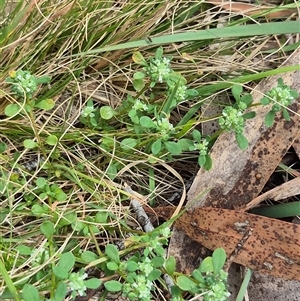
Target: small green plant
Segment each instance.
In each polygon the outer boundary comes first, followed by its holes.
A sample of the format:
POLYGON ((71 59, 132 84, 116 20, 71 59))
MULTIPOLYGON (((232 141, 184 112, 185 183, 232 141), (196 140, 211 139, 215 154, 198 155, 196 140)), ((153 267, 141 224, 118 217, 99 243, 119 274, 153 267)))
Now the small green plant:
MULTIPOLYGON (((137 149, 153 156, 149 160, 155 163, 154 156, 169 162, 176 156, 180 155, 184 152, 193 151, 199 152, 198 164, 207 170, 211 169, 213 163, 209 154, 209 150, 212 144, 210 136, 202 137, 192 121, 180 127, 173 123, 171 118, 173 109, 180 103, 197 95, 197 90, 187 88, 186 79, 180 74, 172 70, 170 63, 172 58, 163 57, 163 51, 160 46, 156 51, 155 56, 146 60, 140 52, 134 52, 133 57, 134 62, 143 68, 134 73, 133 85, 137 93, 136 97, 129 95, 115 111, 107 105, 97 109, 90 99, 81 114, 81 122, 89 127, 105 129, 108 133, 116 127, 116 119, 121 123, 122 131, 126 131, 129 136, 121 139, 120 144, 122 151, 131 153, 132 149, 137 149), (155 90, 159 85, 160 89, 155 90), (166 90, 161 89, 162 85, 166 90)), ((252 94, 244 93, 242 85, 234 84, 231 91, 235 101, 232 105, 227 106, 223 109, 222 114, 218 120, 221 130, 234 132, 237 143, 241 149, 247 149, 248 141, 244 134, 245 120, 255 117, 255 112, 247 110, 252 104, 252 94)), ((268 104, 272 99, 276 102, 266 117, 266 125, 272 125, 276 112, 282 109, 284 118, 289 121, 289 114, 285 106, 289 105, 297 95, 297 92, 284 85, 282 80, 278 80, 278 87, 273 89, 260 101, 264 104, 268 104)), ((114 139, 103 137, 101 146, 108 151, 114 150, 114 139)), ((107 170, 112 178, 118 173, 118 163, 112 162, 107 170)))
MULTIPOLYGON (((11 84, 11 91, 15 98, 15 102, 7 105, 4 112, 7 117, 17 118, 23 115, 27 116, 31 121, 32 125, 35 135, 35 139, 25 139, 23 142, 23 146, 27 149, 33 149, 39 146, 45 158, 47 153, 43 147, 44 143, 41 138, 38 131, 36 126, 35 121, 34 109, 50 110, 54 107, 55 103, 52 99, 45 98, 40 99, 35 97, 35 93, 36 95, 40 84, 50 83, 51 77, 47 76, 43 76, 38 78, 33 75, 28 71, 19 70, 17 71, 11 71, 6 79, 7 83, 11 84)), ((53 146, 57 144, 58 138, 54 135, 49 135, 45 140, 46 144, 53 146)))
POLYGON ((194 139, 194 144, 188 148, 191 151, 199 151, 198 164, 208 170, 212 167, 212 160, 208 152, 209 152, 209 142, 208 138, 202 137, 200 132, 197 130, 193 130, 192 135, 194 139))
POLYGON ((95 106, 92 99, 89 99, 86 104, 81 113, 80 120, 83 124, 91 128, 104 129, 108 128, 107 127, 107 120, 109 120, 114 117, 115 113, 115 111, 109 106, 102 106, 100 109, 96 107, 95 106))
MULTIPOLYGON (((191 276, 182 275, 176 278, 176 283, 181 290, 190 292, 190 293, 198 296, 202 296, 204 301, 227 301, 230 294, 227 289, 227 280, 228 274, 222 269, 226 259, 226 252, 221 248, 217 248, 213 253, 211 257, 210 256, 205 258, 200 265, 199 268, 194 270, 191 276)), ((180 300, 177 296, 174 300, 180 300)))
POLYGON ((251 106, 252 98, 251 94, 242 94, 243 90, 242 86, 238 85, 233 85, 231 90, 236 102, 234 105, 225 107, 222 112, 222 116, 218 119, 221 129, 228 131, 233 131, 235 134, 236 140, 238 144, 241 149, 246 149, 248 146, 248 142, 246 138, 243 133, 246 119, 252 118, 256 117, 254 112, 243 113, 247 108, 251 106))
POLYGON ((22 112, 23 108, 21 103, 25 99, 24 107, 25 111, 29 113, 35 108, 39 108, 45 110, 51 110, 54 106, 54 101, 50 99, 35 100, 34 95, 38 89, 38 85, 48 83, 52 80, 49 76, 43 76, 38 78, 33 75, 28 71, 19 70, 17 71, 11 71, 6 79, 6 82, 11 84, 11 91, 14 96, 20 101, 20 103, 13 103, 6 106, 5 111, 6 116, 14 116, 22 112))
MULTIPOLYGON (((70 252, 66 252, 61 255, 59 260, 57 264, 52 267, 52 285, 51 294, 50 298, 44 298, 41 300, 48 301, 63 301, 69 292, 74 299, 77 296, 85 296, 87 288, 94 289, 98 288, 101 284, 101 280, 96 278, 85 279, 89 276, 82 269, 77 272, 71 272, 74 267, 75 261, 74 255, 70 252)), ((40 297, 39 290, 34 286, 30 284, 24 284, 22 291, 22 297, 24 301, 41 301, 40 297)))
POLYGON ((141 252, 137 252, 127 260, 121 261, 117 247, 110 244, 105 247, 105 254, 108 256, 109 260, 106 264, 106 269, 111 272, 107 274, 117 273, 122 277, 123 281, 110 280, 104 283, 106 289, 111 292, 116 292, 120 291, 123 295, 131 300, 142 301, 151 300, 151 292, 154 288, 154 281, 159 279, 161 275, 161 272, 159 268, 162 268, 164 263, 164 258, 165 252, 162 245, 166 240, 169 235, 169 229, 164 229, 141 236, 136 236, 130 237, 129 244, 132 245, 138 244, 145 249, 141 252))
POLYGON ((42 200, 48 199, 51 203, 54 201, 65 201, 67 197, 67 196, 60 187, 56 184, 49 185, 47 182, 48 182, 45 178, 41 177, 40 177, 36 179, 36 184, 39 189, 37 192, 39 194, 39 198, 42 200))
POLYGON ((291 89, 289 86, 285 85, 282 78, 279 78, 277 87, 272 88, 266 95, 266 96, 261 99, 261 103, 264 105, 269 105, 267 104, 273 103, 272 109, 269 111, 265 117, 265 122, 266 126, 271 127, 274 123, 275 116, 277 112, 282 112, 282 115, 285 120, 290 121, 290 116, 288 111, 286 107, 290 105, 293 101, 295 99, 299 96, 299 93, 295 90, 291 89))
MULTIPOLYGON (((135 72, 134 76, 133 85, 137 93, 136 97, 128 95, 121 105, 115 110, 107 106, 96 108, 91 100, 88 101, 86 106, 82 110, 80 119, 82 123, 91 128, 106 129, 108 133, 117 120, 121 122, 121 126, 123 131, 128 133, 129 137, 124 137, 120 142, 121 150, 130 153, 134 148, 149 154, 154 155, 148 160, 156 161, 152 159, 157 156, 167 161, 171 161, 174 157, 188 151, 195 151, 199 152, 199 165, 209 170, 212 165, 211 159, 208 153, 209 149, 209 137, 201 137, 200 132, 196 130, 190 131, 194 124, 189 124, 189 129, 183 130, 175 125, 171 120, 172 110, 181 102, 193 97, 198 96, 196 90, 187 88, 186 79, 180 74, 172 70, 170 66, 170 62, 172 58, 167 58, 163 57, 163 50, 160 46, 156 51, 155 56, 147 61, 140 52, 133 53, 133 60, 142 67, 142 71, 135 72), (147 91, 155 88, 162 85, 165 89, 160 89, 156 97, 152 91, 149 96, 147 91), (110 120, 111 126, 107 125, 110 120), (159 101, 155 100, 157 96, 159 101)), ((114 147, 114 141, 107 137, 103 137, 101 146, 110 152, 114 147)), ((109 174, 113 175, 117 173, 117 165, 114 163, 109 166, 109 174)))
POLYGON ((176 272, 176 262, 174 257, 165 258, 165 251, 162 244, 168 243, 166 239, 170 236, 170 228, 164 227, 142 236, 136 236, 130 237, 130 246, 138 245, 144 247, 143 251, 137 252, 126 260, 122 260, 119 256, 118 250, 115 246, 110 244, 106 246, 105 253, 109 259, 105 266, 108 275, 117 273, 121 278, 121 280, 110 280, 104 283, 104 287, 111 292, 122 292, 123 296, 136 301, 144 301, 151 300, 152 295, 151 292, 155 286, 155 281, 163 282, 161 276, 163 272, 174 280, 174 285, 171 289, 173 301, 178 300, 183 300, 183 293, 189 293, 194 296, 199 294, 203 295, 205 301, 219 301, 226 300, 229 295, 226 287, 227 275, 222 269, 226 259, 226 254, 224 250, 220 248, 215 250, 212 256, 204 259, 199 268, 195 270, 191 276, 184 275, 176 272))

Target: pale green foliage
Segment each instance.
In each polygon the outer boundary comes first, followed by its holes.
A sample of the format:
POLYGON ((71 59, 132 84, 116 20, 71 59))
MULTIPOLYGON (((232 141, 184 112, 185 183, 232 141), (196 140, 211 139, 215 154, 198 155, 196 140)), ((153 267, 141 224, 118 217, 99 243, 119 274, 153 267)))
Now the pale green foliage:
POLYGON ((255 112, 250 112, 246 114, 244 112, 247 108, 251 106, 252 100, 252 96, 249 94, 244 94, 243 91, 242 86, 238 85, 233 85, 231 90, 232 94, 236 101, 234 105, 225 107, 222 112, 222 116, 218 120, 220 126, 222 130, 229 131, 233 131, 235 134, 236 140, 238 144, 241 149, 246 149, 248 146, 248 141, 244 135, 245 120, 251 118, 255 117, 255 112))
POLYGON ((69 280, 67 285, 70 290, 71 292, 72 290, 72 296, 75 298, 77 294, 80 296, 84 296, 87 288, 84 280, 89 276, 85 273, 82 271, 75 273, 71 273, 68 278, 68 280, 69 280))
POLYGON ((261 99, 261 103, 264 105, 269 105, 267 104, 273 103, 272 108, 266 116, 265 119, 265 123, 268 127, 273 125, 276 113, 282 111, 283 118, 288 121, 290 121, 290 116, 288 110, 285 108, 288 106, 299 96, 299 93, 295 90, 291 89, 289 86, 285 85, 282 78, 279 78, 277 87, 272 88, 266 95, 266 96, 261 99))
POLYGON ((94 112, 95 112, 96 109, 91 105, 87 105, 87 107, 86 105, 81 113, 81 116, 85 118, 89 117, 90 118, 95 116, 94 112))
POLYGON ((37 78, 30 73, 29 71, 17 70, 19 71, 12 71, 10 74, 10 78, 9 76, 6 80, 7 82, 12 83, 12 92, 16 94, 18 98, 19 97, 24 97, 24 94, 31 98, 32 96, 36 91, 38 87, 37 82, 37 78))
POLYGON ((183 292, 188 292, 193 295, 201 293, 206 301, 224 301, 229 295, 226 285, 227 275, 222 269, 226 259, 226 252, 222 249, 216 249, 211 257, 205 258, 198 269, 190 276, 177 273, 175 277, 176 262, 174 257, 167 258, 163 247, 171 233, 169 226, 161 226, 159 230, 155 230, 151 233, 146 234, 142 236, 134 236, 130 237, 130 242, 138 247, 140 243, 144 247, 143 251, 136 253, 128 259, 122 260, 117 249, 114 245, 107 245, 105 252, 110 259, 106 264, 107 269, 119 274, 123 281, 109 280, 104 285, 107 290, 113 292, 119 291, 130 300, 137 301, 148 301, 152 300, 152 291, 154 288, 154 281, 158 279, 162 282, 161 273, 161 269, 171 277, 175 284, 172 288, 172 301, 183 300, 182 296, 183 292))
POLYGON ((151 85, 154 86, 157 82, 162 83, 162 82, 167 80, 169 76, 172 71, 170 67, 170 63, 171 59, 166 58, 162 58, 159 54, 155 59, 150 59, 149 65, 145 68, 148 76, 149 75, 151 77, 152 83, 151 85))
POLYGON ((228 106, 224 108, 222 112, 222 116, 219 120, 219 124, 221 128, 227 130, 227 131, 231 131, 231 130, 238 133, 243 132, 245 121, 244 123, 243 113, 241 110, 234 108, 230 106, 228 106))

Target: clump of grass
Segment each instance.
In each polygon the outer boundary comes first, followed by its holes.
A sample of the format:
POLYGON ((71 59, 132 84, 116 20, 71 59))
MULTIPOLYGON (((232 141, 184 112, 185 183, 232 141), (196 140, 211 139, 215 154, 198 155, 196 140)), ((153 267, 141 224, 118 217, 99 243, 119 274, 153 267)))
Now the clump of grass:
MULTIPOLYGON (((104 265, 109 261, 118 265, 117 271, 122 277, 119 263, 106 251, 108 246, 133 232, 136 241, 142 240, 135 247, 127 246, 117 254, 123 255, 145 247, 143 233, 137 231, 133 215, 130 210, 130 197, 122 185, 126 181, 142 195, 141 201, 155 203, 168 201, 168 197, 182 184, 183 167, 199 165, 209 168, 211 163, 208 151, 214 140, 201 134, 202 119, 199 112, 203 103, 212 99, 219 90, 236 97, 236 105, 242 94, 228 91, 236 83, 246 83, 296 67, 268 70, 268 65, 258 63, 263 51, 255 54, 256 42, 242 37, 260 34, 268 38, 268 34, 293 33, 299 28, 291 21, 275 27, 268 24, 250 25, 251 21, 235 16, 230 20, 220 20, 216 18, 218 11, 206 4, 186 1, 148 2, 124 1, 120 3, 109 1, 42 1, 19 1, 14 5, 7 1, 1 2, 0 67, 1 92, 0 99, 0 164, 0 228, 0 269, 5 281, 2 285, 1 298, 29 300, 28 296, 60 301, 68 294, 74 296, 84 294, 84 288, 98 289, 101 282, 114 279, 116 269, 104 265), (85 275, 90 264, 96 261, 101 280, 85 275), (219 30, 216 25, 221 21, 229 22, 227 27, 219 30), (165 45, 164 52, 168 62, 163 58, 161 44, 165 45)), ((200 293, 199 287, 192 287, 190 281, 197 282, 202 276, 196 272, 198 279, 180 277, 173 271, 174 261, 168 258, 169 267, 177 288, 174 293, 179 299, 184 291, 194 295, 200 293)), ((284 58, 284 52, 276 49, 271 53, 280 61, 284 58)), ((166 289, 160 276, 152 279, 161 283, 157 291, 166 289)), ((115 289, 107 284, 103 289, 106 293, 115 289)), ((281 36, 282 47, 288 42, 287 37, 281 36)), ((210 265, 209 272, 217 274, 222 267, 216 273, 210 265)), ((159 265, 154 268, 166 269, 159 265)))

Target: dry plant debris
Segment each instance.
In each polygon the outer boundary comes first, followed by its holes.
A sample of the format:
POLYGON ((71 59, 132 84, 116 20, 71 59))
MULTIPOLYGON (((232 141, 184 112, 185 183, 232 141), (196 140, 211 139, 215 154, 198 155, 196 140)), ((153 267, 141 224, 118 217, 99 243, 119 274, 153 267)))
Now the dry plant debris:
POLYGON ((284 9, 273 11, 271 9, 275 7, 271 5, 256 5, 247 3, 227 1, 225 2, 222 0, 209 0, 204 2, 209 3, 215 6, 220 7, 224 10, 228 12, 232 12, 241 14, 243 15, 250 16, 262 14, 266 12, 269 12, 265 17, 270 20, 271 19, 283 18, 291 16, 293 13, 297 13, 297 9, 296 8, 284 9))

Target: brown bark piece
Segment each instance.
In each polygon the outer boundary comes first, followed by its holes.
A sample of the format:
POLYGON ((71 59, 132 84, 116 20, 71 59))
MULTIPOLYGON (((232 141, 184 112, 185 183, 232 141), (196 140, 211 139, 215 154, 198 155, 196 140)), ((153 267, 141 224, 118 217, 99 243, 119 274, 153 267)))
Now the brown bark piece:
POLYGON ((294 149, 296 154, 297 154, 297 155, 300 160, 300 137, 296 137, 298 138, 296 139, 295 140, 292 146, 293 146, 294 149))
MULTIPOLYGON (((175 223, 175 227, 183 232, 191 238, 211 250, 221 247, 225 249, 227 256, 235 262, 243 265, 261 273, 290 280, 300 280, 300 225, 285 222, 278 220, 252 214, 232 210, 207 207, 205 208, 196 208, 186 211, 175 223)), ((174 207, 163 207, 155 209, 157 215, 167 219, 171 217, 174 211, 174 207)), ((184 272, 191 273, 191 269, 184 272)))
MULTIPOLYGON (((258 195, 286 152, 292 144, 296 137, 300 137, 300 102, 298 98, 290 107, 296 114, 291 113, 291 121, 288 122, 283 119, 281 115, 277 115, 273 127, 267 128, 264 124, 264 117, 271 108, 271 106, 260 106, 255 109, 256 113, 256 117, 247 121, 244 133, 249 142, 249 147, 245 150, 241 150, 236 143, 234 133, 230 133, 226 132, 221 134, 211 150, 211 155, 213 162, 213 168, 208 172, 202 169, 200 169, 188 193, 188 207, 216 207, 230 209, 238 207, 243 207, 258 195)), ((178 263, 178 267, 183 270, 195 268, 194 263, 200 260, 195 258, 193 250, 199 248, 200 245, 188 238, 184 239, 185 244, 181 245, 183 232, 175 229, 172 236, 169 247, 169 254, 175 256, 178 263)), ((261 81, 252 93, 254 103, 258 103, 265 93, 277 85, 278 78, 282 77, 285 83, 300 92, 300 71, 290 72, 261 81)), ((299 65, 300 49, 297 49, 287 61, 285 65, 299 65)))
POLYGON ((267 192, 255 198, 250 202, 242 208, 239 208, 240 211, 247 211, 254 207, 258 204, 267 199, 272 199, 276 201, 293 196, 300 194, 300 177, 298 177, 294 179, 282 184, 283 185, 278 186, 267 192))

